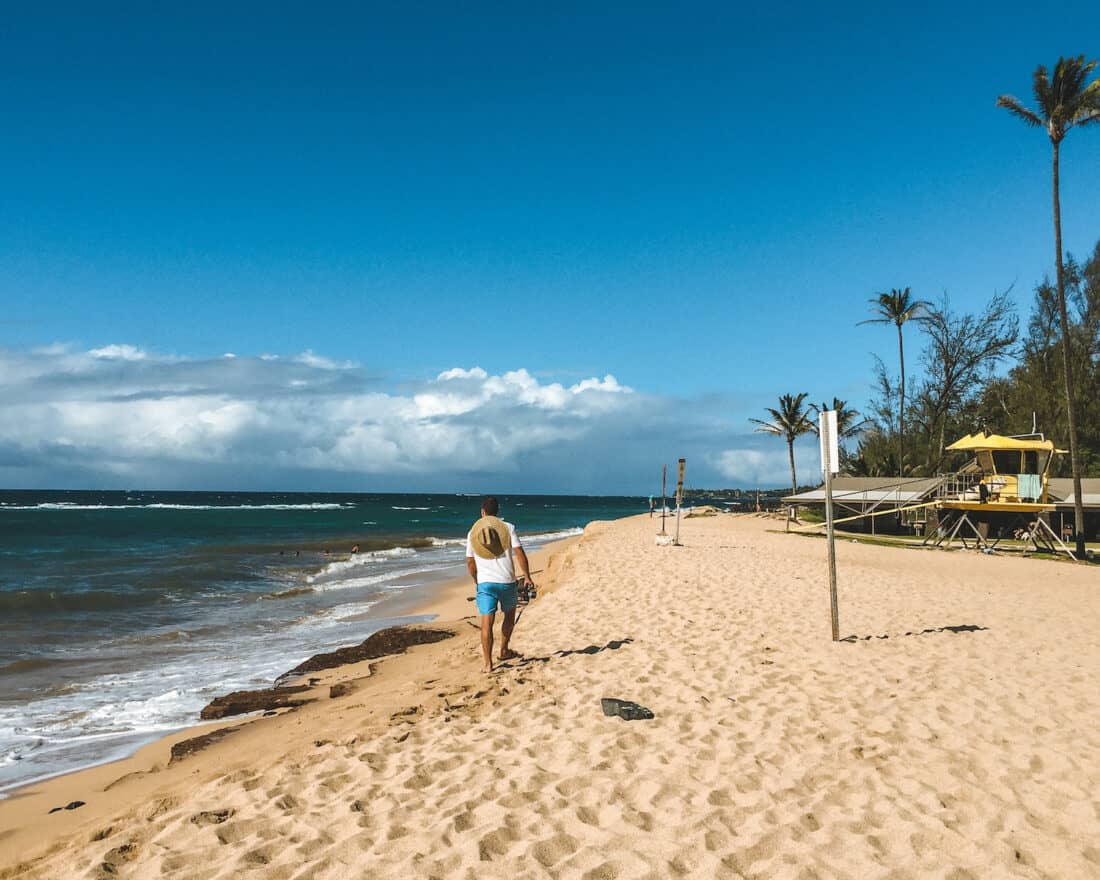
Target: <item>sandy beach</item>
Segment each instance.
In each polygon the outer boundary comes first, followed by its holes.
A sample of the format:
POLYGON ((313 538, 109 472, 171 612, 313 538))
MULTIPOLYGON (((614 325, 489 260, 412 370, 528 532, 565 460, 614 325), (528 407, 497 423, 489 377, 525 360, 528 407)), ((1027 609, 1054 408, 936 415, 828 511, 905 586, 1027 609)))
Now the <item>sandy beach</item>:
POLYGON ((541 877, 564 878, 1083 878, 1100 876, 1100 578, 1095 568, 1060 562, 839 543, 841 643, 830 642, 823 540, 781 533, 782 523, 765 517, 725 515, 683 520, 680 547, 656 547, 657 520, 641 517, 589 525, 583 537, 547 547, 534 562, 542 590, 520 619, 512 645, 523 657, 482 676, 469 581, 453 584, 437 604, 435 627, 456 636, 388 658, 317 673, 308 705, 245 723, 208 748, 168 766, 168 749, 195 730, 149 747, 132 759, 33 786, 0 803, 0 878, 157 877, 196 878, 541 877), (634 700, 654 711, 653 720, 627 721, 600 713, 601 696, 634 700), (78 800, 80 808, 48 812, 78 800))

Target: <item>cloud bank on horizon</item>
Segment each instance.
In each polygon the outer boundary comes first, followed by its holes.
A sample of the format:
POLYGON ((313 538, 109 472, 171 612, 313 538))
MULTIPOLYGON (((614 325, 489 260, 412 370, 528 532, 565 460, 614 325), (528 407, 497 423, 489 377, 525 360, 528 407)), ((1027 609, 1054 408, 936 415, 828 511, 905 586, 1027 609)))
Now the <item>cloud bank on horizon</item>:
MULTIPOLYGON (((479 367, 456 367, 418 381, 391 386, 354 363, 333 361, 309 351, 289 357, 269 355, 201 359, 155 354, 123 343, 83 351, 61 344, 24 351, 0 348, 0 481, 8 488, 118 488, 355 491, 482 491, 644 495, 659 489, 660 465, 686 456, 691 487, 782 486, 790 483, 785 444, 747 431, 744 422, 714 400, 690 401, 644 393, 620 383, 613 375, 586 378, 571 385, 542 381, 523 367, 494 376, 479 367)), ((800 483, 815 480, 816 450, 804 442, 797 450, 800 483)))

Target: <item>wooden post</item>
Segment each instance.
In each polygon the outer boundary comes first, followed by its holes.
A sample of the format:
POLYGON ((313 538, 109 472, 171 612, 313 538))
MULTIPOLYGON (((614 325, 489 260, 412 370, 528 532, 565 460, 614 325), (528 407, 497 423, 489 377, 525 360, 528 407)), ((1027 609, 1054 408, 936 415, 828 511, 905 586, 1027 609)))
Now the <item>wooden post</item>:
POLYGON ((832 495, 832 477, 831 468, 825 467, 825 492, 827 532, 828 560, 831 614, 831 624, 832 640, 835 642, 839 641, 839 626, 835 546, 832 495))
POLYGON ((666 535, 665 526, 666 506, 667 484, 667 465, 662 465, 662 503, 661 524, 662 526, 660 534, 662 535, 666 535))
POLYGON ((822 466, 825 478, 825 499, 828 566, 830 596, 832 641, 839 642, 839 624, 833 507, 832 498, 832 477, 834 468, 838 469, 839 459, 836 411, 821 411, 819 426, 822 466))
POLYGON ((677 501, 676 528, 676 532, 674 540, 674 545, 679 545, 679 537, 681 513, 685 464, 685 459, 681 457, 678 461, 678 477, 676 501, 677 501))

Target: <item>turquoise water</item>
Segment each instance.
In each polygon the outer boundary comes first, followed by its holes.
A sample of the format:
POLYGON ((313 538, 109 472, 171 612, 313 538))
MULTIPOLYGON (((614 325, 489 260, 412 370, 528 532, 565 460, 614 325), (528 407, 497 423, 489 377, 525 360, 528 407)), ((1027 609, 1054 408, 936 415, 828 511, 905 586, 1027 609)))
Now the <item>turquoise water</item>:
MULTIPOLYGON (((478 496, 365 494, 116 492, 1 492, 0 497, 0 789, 122 755, 154 737, 196 721, 199 709, 215 695, 237 688, 260 687, 314 653, 357 642, 392 622, 371 611, 386 599, 429 590, 433 582, 463 572, 463 536, 478 514, 478 496)), ((576 532, 589 521, 631 515, 648 509, 644 499, 553 496, 501 496, 502 512, 531 547, 576 532)))

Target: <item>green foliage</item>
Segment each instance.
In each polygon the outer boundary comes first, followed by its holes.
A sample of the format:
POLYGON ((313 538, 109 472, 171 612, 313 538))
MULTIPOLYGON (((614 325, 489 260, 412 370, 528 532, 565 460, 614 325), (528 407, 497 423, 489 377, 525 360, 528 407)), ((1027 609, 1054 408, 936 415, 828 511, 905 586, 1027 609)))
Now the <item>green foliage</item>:
MULTIPOLYGON (((856 437, 867 423, 867 419, 861 419, 858 411, 848 406, 846 401, 833 397, 831 405, 824 402, 820 405, 816 404, 809 405, 818 418, 823 411, 831 410, 836 411, 838 439, 842 440, 856 437)), ((819 432, 816 422, 812 428, 816 436, 819 432)))
MULTIPOLYGON (((1062 340, 1055 289, 1048 279, 1035 288, 1035 299, 1018 360, 1007 376, 988 383, 983 393, 980 408, 991 430, 1008 434, 1028 433, 1035 427, 1060 444, 1065 444, 1068 433, 1067 415, 1062 388, 1062 340)), ((1077 383, 1079 444, 1084 473, 1100 473, 1100 394, 1100 246, 1099 242, 1083 266, 1068 256, 1065 271, 1066 292, 1070 330, 1070 361, 1077 383)), ((1071 472, 1068 455, 1055 458, 1053 473, 1065 476, 1071 472)))
MULTIPOLYGON (((911 321, 920 322, 927 320, 930 313, 930 302, 913 299, 909 286, 902 289, 893 288, 889 293, 880 293, 870 300, 875 317, 859 323, 893 324, 897 330, 900 377, 897 393, 897 428, 896 433, 897 461, 897 474, 906 473, 905 439, 907 422, 906 417, 906 379, 903 332, 903 325, 911 321)), ((880 360, 879 362, 880 372, 885 373, 880 360)))
POLYGON ((919 321, 925 316, 931 304, 926 301, 913 299, 909 286, 902 289, 893 288, 890 292, 881 292, 869 301, 876 316, 857 323, 861 324, 892 324, 899 327, 911 320, 919 321))
POLYGON ((1038 110, 1026 108, 1019 99, 1009 95, 999 96, 997 106, 1004 108, 1028 125, 1045 129, 1052 143, 1058 145, 1070 129, 1100 122, 1100 78, 1088 84, 1087 79, 1097 66, 1097 61, 1086 61, 1084 55, 1068 58, 1060 57, 1055 67, 1053 77, 1049 76, 1045 66, 1040 65, 1033 75, 1033 92, 1038 110))
POLYGON ((1065 270, 1062 249, 1059 160, 1060 144, 1070 129, 1100 122, 1100 79, 1087 84, 1087 79, 1098 64, 1094 61, 1085 62, 1085 56, 1067 58, 1060 57, 1050 78, 1045 67, 1039 66, 1033 75, 1033 91, 1038 107, 1038 112, 1025 108, 1020 101, 1010 96, 1001 96, 997 103, 1030 126, 1045 128, 1052 146, 1053 209, 1055 241, 1057 305, 1064 342, 1061 349, 1071 467, 1075 488, 1075 525, 1077 536, 1077 556, 1083 558, 1085 551, 1083 535, 1084 517, 1080 479, 1087 467, 1082 451, 1079 408, 1081 399, 1075 386, 1075 374, 1071 362, 1072 332, 1067 306, 1065 270))
POLYGON ((766 408, 771 420, 750 419, 756 426, 756 431, 782 437, 787 441, 792 484, 792 495, 797 491, 797 482, 793 451, 794 441, 801 435, 814 432, 815 428, 804 402, 808 394, 804 392, 796 395, 785 394, 780 397, 778 408, 766 408))
MULTIPOLYGON (((914 377, 914 395, 907 403, 905 420, 910 436, 907 444, 906 473, 928 475, 952 469, 956 463, 945 458, 943 447, 964 434, 980 431, 1016 435, 1040 431, 1064 448, 1069 434, 1063 388, 1062 337, 1055 286, 1047 279, 1035 287, 1033 304, 1022 338, 1018 338, 1017 318, 1007 293, 995 295, 982 310, 972 314, 957 314, 946 300, 931 308, 920 325, 920 373, 914 377)), ((1064 272, 1070 329, 1070 359, 1077 383, 1079 405, 1078 430, 1084 473, 1100 475, 1100 319, 1100 241, 1083 264, 1068 255, 1064 272)), ((877 388, 854 455, 848 459, 848 471, 857 476, 896 476, 898 386, 877 357, 875 371, 877 388)), ((1053 475, 1070 475, 1069 455, 1054 458, 1053 475)))

